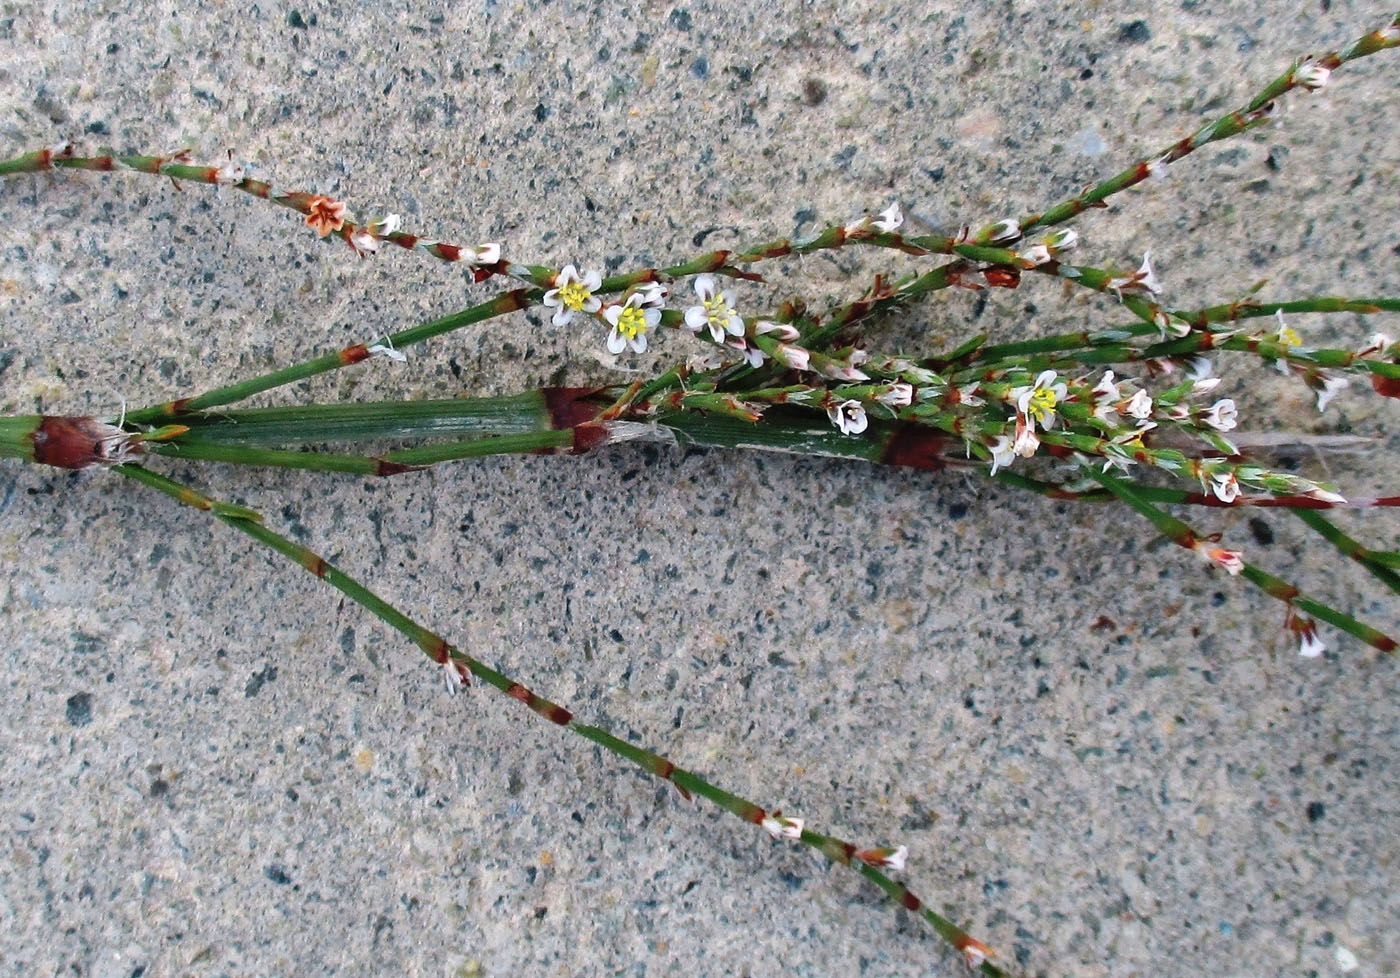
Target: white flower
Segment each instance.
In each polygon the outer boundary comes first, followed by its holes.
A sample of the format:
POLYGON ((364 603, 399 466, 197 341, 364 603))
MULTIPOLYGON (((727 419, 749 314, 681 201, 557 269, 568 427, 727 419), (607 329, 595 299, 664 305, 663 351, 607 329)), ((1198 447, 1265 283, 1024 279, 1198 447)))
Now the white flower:
POLYGON ((1139 290, 1155 295, 1161 293, 1161 287, 1150 262, 1150 252, 1145 252, 1143 261, 1137 272, 1130 275, 1112 278, 1106 285, 1104 289, 1118 293, 1124 290, 1139 290))
POLYGON ((360 256, 377 254, 379 247, 379 240, 368 228, 362 227, 350 236, 350 244, 353 250, 360 256))
POLYGON ((1211 377, 1213 370, 1213 363, 1209 357, 1202 355, 1194 355, 1184 360, 1185 373, 1188 378, 1194 381, 1203 381, 1211 377))
POLYGON ((1194 551, 1205 560, 1220 567, 1233 576, 1239 575, 1244 567, 1241 553, 1237 551, 1232 551, 1197 540, 1193 546, 1194 551))
POLYGON ((493 265, 501 261, 501 245, 497 243, 485 243, 475 247, 474 252, 473 263, 480 265, 493 265))
POLYGON ((775 839, 787 838, 792 839, 801 839, 804 823, 802 819, 785 817, 776 812, 771 815, 766 815, 761 822, 761 827, 765 830, 775 839))
POLYGON ((1071 250, 1078 245, 1078 234, 1073 228, 1063 228, 1055 231, 1043 238, 1042 242, 1054 255, 1071 250))
POLYGON ((623 303, 610 305, 604 310, 603 317, 612 327, 607 342, 607 350, 614 355, 620 354, 629 347, 636 353, 644 353, 647 348, 646 332, 660 324, 661 312, 658 308, 642 306, 642 294, 633 292, 623 303))
POLYGON ((901 845, 896 848, 879 848, 859 851, 855 854, 855 858, 872 866, 879 868, 891 869, 897 872, 904 870, 908 855, 908 849, 906 845, 901 845))
POLYGON ((400 214, 392 213, 380 219, 372 221, 369 226, 372 232, 378 236, 387 236, 398 232, 403 224, 400 214))
POLYGON ((1325 87, 1330 78, 1331 70, 1323 66, 1314 60, 1310 58, 1303 61, 1294 72, 1294 78, 1297 83, 1309 91, 1317 91, 1325 87))
POLYGON ((889 407, 894 408, 906 407, 912 404, 914 390, 911 384, 901 382, 892 383, 884 392, 876 396, 877 401, 889 407))
POLYGON ((1012 219, 1004 219, 986 229, 983 236, 987 242, 994 245, 1007 244, 1018 240, 1022 234, 1019 221, 1012 219))
POLYGON ((1235 473, 1229 471, 1212 473, 1210 489, 1219 500, 1228 504, 1232 503, 1240 496, 1240 487, 1235 473))
POLYGON ((634 292, 640 296, 641 306, 650 308, 662 308, 669 296, 669 291, 663 283, 652 281, 638 285, 634 292))
POLYGON ((1201 419, 1206 424, 1218 431, 1231 431, 1237 426, 1237 410, 1234 400, 1227 398, 1216 401, 1205 413, 1201 419))
POLYGON ((832 423, 845 435, 858 435, 865 431, 868 425, 868 419, 864 408, 859 400, 849 399, 839 404, 828 407, 828 415, 832 423))
POLYGON ((903 224, 903 216, 898 202, 892 202, 888 208, 881 213, 879 219, 870 221, 873 228, 885 233, 889 233, 898 229, 903 224))
MULTIPOLYGON (((971 384, 959 386, 957 390, 958 399, 957 403, 970 407, 978 407, 985 404, 985 399, 978 395, 981 383, 975 382, 971 384)), ((923 382, 930 383, 937 379, 936 375, 931 379, 923 382)), ((921 399, 925 399, 926 392, 921 395, 921 399)))
POLYGON ((1105 370, 1103 376, 1093 390, 1096 397, 1096 403, 1117 402, 1121 396, 1115 378, 1114 370, 1105 370))
POLYGON ((1315 622, 1310 621, 1308 628, 1296 630, 1299 640, 1299 656, 1306 658, 1317 658, 1327 649, 1325 643, 1318 637, 1315 622))
POLYGON ((1140 421, 1146 421, 1151 417, 1153 409, 1153 399, 1143 390, 1137 390, 1127 404, 1126 413, 1140 421))
POLYGON ((389 337, 385 335, 383 344, 373 344, 366 349, 372 358, 386 358, 401 363, 407 362, 407 358, 404 353, 395 349, 389 337))
POLYGON ((779 343, 775 350, 775 358, 791 368, 800 371, 810 371, 810 353, 806 349, 785 343, 779 343))
POLYGON ((1193 381, 1193 385, 1191 391, 1191 396, 1209 393, 1215 389, 1222 382, 1220 377, 1205 377, 1193 381))
POLYGON ((542 301, 545 306, 555 309, 551 320, 555 326, 565 326, 571 321, 575 311, 591 315, 598 312, 602 304, 601 299, 593 294, 601 286, 602 278, 598 272, 590 271, 581 275, 575 266, 571 264, 564 267, 555 278, 555 286, 544 294, 542 301))
POLYGON ((966 964, 969 969, 975 971, 990 957, 995 956, 993 951, 981 942, 968 936, 964 935, 957 944, 957 949, 962 952, 966 964))
POLYGON ((469 685, 467 666, 456 661, 449 655, 442 663, 444 678, 449 694, 454 696, 459 689, 469 685))
POLYGON ((1033 266, 1043 265, 1051 261, 1053 257, 1049 248, 1041 242, 1019 251, 1017 257, 1033 266))
POLYGON ((713 342, 722 343, 725 335, 740 336, 744 335, 744 322, 733 307, 734 297, 730 290, 717 290, 715 277, 704 273, 694 279, 694 289, 701 302, 686 309, 684 322, 687 328, 696 333, 708 327, 713 342))
POLYGON ((231 159, 215 173, 215 183, 222 185, 233 185, 241 183, 246 177, 246 168, 244 164, 235 162, 231 159))
POLYGON ((1387 334, 1377 332, 1369 338, 1367 346, 1358 351, 1357 356, 1364 357, 1374 355, 1383 357, 1394 344, 1393 338, 1387 334))
POLYGON ((1317 379, 1319 386, 1315 389, 1318 412, 1324 411, 1330 401, 1349 385, 1346 376, 1323 371, 1318 374, 1317 379))
MULTIPOLYGON (((992 463, 990 475, 994 476, 1000 468, 1009 468, 1018 454, 1015 449, 1013 439, 1006 435, 998 435, 987 447, 991 455, 992 463)), ((1035 453, 1033 448, 1031 454, 1035 453)))
POLYGON ((1048 430, 1054 427, 1056 420, 1055 409, 1058 403, 1066 397, 1068 386, 1064 383, 1056 383, 1057 376, 1054 370, 1045 370, 1039 374, 1033 386, 1012 388, 1007 394, 1014 399, 1018 416, 1026 418, 1032 427, 1038 423, 1044 429, 1048 430))
POLYGON ((1148 162, 1146 169, 1149 177, 1154 180, 1164 180, 1169 174, 1169 163, 1165 157, 1160 157, 1148 162))
POLYGON ((754 331, 755 335, 773 334, 779 341, 790 342, 800 339, 800 332, 790 324, 780 323, 764 320, 760 320, 754 323, 754 331))
POLYGON ((1189 335, 1192 330, 1191 324, 1181 317, 1170 314, 1161 309, 1157 309, 1153 315, 1153 322, 1158 327, 1160 336, 1164 339, 1169 335, 1175 338, 1183 338, 1189 335))

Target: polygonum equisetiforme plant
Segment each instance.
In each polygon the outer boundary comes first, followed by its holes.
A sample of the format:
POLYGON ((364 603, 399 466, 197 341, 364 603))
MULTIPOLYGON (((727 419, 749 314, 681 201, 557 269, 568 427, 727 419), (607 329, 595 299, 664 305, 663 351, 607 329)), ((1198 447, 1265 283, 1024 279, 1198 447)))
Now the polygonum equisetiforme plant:
POLYGON ((1383 587, 1400 594, 1400 555, 1353 539, 1326 516, 1330 509, 1400 506, 1400 495, 1366 497, 1274 467, 1263 450, 1275 440, 1240 428, 1247 406, 1216 394, 1224 364, 1254 359, 1297 379, 1315 395, 1318 411, 1356 387, 1400 398, 1400 345, 1381 331, 1340 349, 1310 345, 1294 323, 1305 314, 1400 312, 1397 297, 1256 299, 1196 309, 1173 306, 1149 255, 1121 270, 1082 258, 1089 240, 1067 224, 1120 191, 1181 165, 1198 148, 1269 122, 1278 100, 1296 89, 1317 92, 1349 61, 1400 45, 1400 17, 1340 51, 1298 60, 1247 104, 1042 213, 998 219, 949 234, 909 234, 898 202, 869 217, 819 231, 605 277, 587 255, 559 267, 519 263, 497 242, 460 245, 418 237, 394 214, 362 220, 344 200, 274 186, 235 163, 201 166, 184 153, 168 156, 83 155, 67 142, 0 162, 0 176, 68 169, 129 172, 233 188, 297 211, 320 238, 338 238, 362 259, 394 246, 470 267, 475 281, 505 284, 496 296, 469 308, 225 386, 130 410, 111 418, 23 415, 0 419, 0 454, 66 469, 105 469, 204 512, 293 561, 402 633, 441 669, 448 692, 480 682, 673 786, 682 797, 706 799, 777 839, 803 844, 865 876, 898 905, 921 916, 973 969, 1003 975, 1002 957, 897 881, 910 853, 896 838, 857 844, 811 829, 807 820, 740 798, 692 770, 592 724, 449 642, 316 553, 269 526, 261 514, 176 481, 160 471, 163 457, 382 476, 405 474, 455 459, 519 452, 578 454, 632 439, 834 456, 925 469, 956 469, 1060 500, 1118 504, 1142 517, 1160 535, 1225 575, 1241 578, 1280 602, 1299 654, 1315 658, 1326 648, 1322 624, 1389 654, 1397 644, 1388 634, 1278 577, 1184 514, 1217 508, 1270 507, 1288 510, 1383 587), (661 348, 675 363, 651 377, 615 386, 543 389, 506 397, 235 409, 250 396, 367 361, 405 361, 423 340, 542 305, 555 327, 585 332, 614 357, 661 348), (1025 276, 1042 276, 1115 298, 1123 320, 1054 336, 995 344, 977 335, 950 349, 880 350, 867 341, 866 324, 942 289, 1015 289, 1025 276), (731 280, 761 281, 771 259, 858 246, 896 251, 928 263, 920 273, 876 281, 843 304, 823 310, 791 299, 771 308, 736 299, 731 280), (389 440, 408 445, 387 452, 356 449, 389 440))

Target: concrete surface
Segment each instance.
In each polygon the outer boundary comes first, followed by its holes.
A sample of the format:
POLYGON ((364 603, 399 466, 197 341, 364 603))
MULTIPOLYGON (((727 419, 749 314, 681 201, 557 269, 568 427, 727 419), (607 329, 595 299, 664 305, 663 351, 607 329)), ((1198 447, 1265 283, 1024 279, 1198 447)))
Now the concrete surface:
MULTIPOLYGON (((964 476, 880 471, 831 461, 621 448, 589 457, 486 460, 396 480, 173 467, 216 494, 253 504, 433 625, 548 694, 761 802, 858 841, 909 845, 908 883, 996 947, 1019 975, 1332 976, 1350 951, 1366 977, 1400 973, 1398 664, 1334 634, 1325 660, 1301 661, 1281 631, 1281 606, 1160 543, 1135 517, 988 490, 964 476)), ((962 971, 933 935, 856 877, 671 792, 482 689, 451 701, 417 652, 326 589, 208 521, 99 473, 75 475, 1 466, 0 973, 31 976, 316 975, 914 976, 962 971)), ((1300 53, 1333 48, 1394 15, 1368 3, 665 3, 207 3, 26 3, 0 10, 0 138, 6 156, 54 142, 244 160, 278 184, 346 197, 360 213, 401 212, 410 227, 453 241, 499 240, 524 260, 631 267, 738 243, 901 202, 912 220, 943 229, 1042 208, 1239 103, 1300 53)), ((398 251, 367 262, 317 240, 293 215, 238 194, 131 175, 55 174, 0 183, 0 408, 94 413, 190 392, 454 309, 489 294, 454 270, 398 251)), ((1289 99, 1280 125, 1213 148, 1080 222, 1086 256, 1131 268, 1150 247, 1173 304, 1229 300, 1266 277, 1265 296, 1400 294, 1399 54, 1348 67, 1322 95, 1289 99)), ((526 316, 436 341, 402 368, 383 362, 308 385, 301 396, 445 395, 617 378, 599 358, 602 335, 526 316)), ((1003 337, 1112 321, 1122 313, 1036 280, 1014 292, 945 294, 881 327, 873 342, 926 349, 982 329, 1003 337)), ((1392 629, 1398 605, 1282 514, 1206 520, 1268 567, 1392 629)), ((1225 366, 1246 425, 1393 434, 1396 405, 1354 390, 1319 419, 1303 389, 1237 359, 1225 366)), ((889 259, 855 252, 783 264, 782 287, 742 289, 746 305, 787 294, 852 295, 889 259)), ((1400 485, 1392 449, 1329 463, 1344 486, 1400 485)), ((1383 324, 1346 316, 1297 322, 1308 337, 1352 345, 1383 324)), ((1371 541, 1396 545, 1393 516, 1347 520, 1371 541)), ((685 336, 668 335, 656 360, 689 352, 685 336)))

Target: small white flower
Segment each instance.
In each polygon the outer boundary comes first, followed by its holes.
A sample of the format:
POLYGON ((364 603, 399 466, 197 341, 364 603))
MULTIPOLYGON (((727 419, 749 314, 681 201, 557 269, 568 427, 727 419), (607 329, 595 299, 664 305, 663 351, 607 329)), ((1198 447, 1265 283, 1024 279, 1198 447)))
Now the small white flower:
POLYGON ((994 952, 983 943, 965 935, 960 941, 956 948, 963 953, 965 963, 970 970, 977 971, 989 957, 994 956, 994 952))
POLYGON ((1038 375, 1033 386, 1012 388, 1008 393, 1014 400, 1019 417, 1025 417, 1031 425, 1040 424, 1043 429, 1048 430, 1053 428, 1056 422, 1055 409, 1058 403, 1066 397, 1068 386, 1064 383, 1056 383, 1057 376, 1054 370, 1045 370, 1038 375))
POLYGON ((1212 360, 1206 356, 1197 354, 1187 358, 1183 361, 1186 377, 1194 381, 1201 381, 1211 377, 1214 367, 1212 360))
POLYGON ((1331 70, 1323 66, 1314 60, 1310 58, 1303 61, 1295 71, 1294 76, 1296 82, 1309 91, 1317 91, 1326 86, 1330 78, 1331 70))
POLYGON ((643 306, 641 294, 633 292, 623 303, 609 305, 602 315, 612 328, 607 341, 607 350, 614 355, 620 354, 629 347, 636 353, 644 353, 647 348, 647 331, 656 327, 661 320, 661 310, 643 306))
POLYGON ((380 219, 371 221, 370 226, 371 232, 380 237, 396 233, 402 228, 402 220, 400 214, 392 213, 380 219))
POLYGON ((1384 356, 1394 344, 1393 338, 1387 334, 1377 332, 1369 338, 1367 346, 1358 351, 1357 357, 1378 356, 1384 356))
POLYGON ((634 292, 640 297, 641 306, 649 308, 662 308, 669 296, 669 290, 663 283, 653 281, 640 284, 634 292))
POLYGON ((1324 411, 1332 399, 1348 386, 1348 379, 1342 375, 1325 372, 1319 372, 1317 379, 1319 386, 1315 389, 1318 412, 1324 411))
POLYGON ((1150 395, 1144 390, 1138 390, 1133 395, 1126 407, 1127 414, 1140 421, 1146 421, 1151 417, 1153 409, 1153 401, 1150 395))
POLYGON ((1230 505, 1240 496, 1240 486, 1234 472, 1215 472, 1211 477, 1210 491, 1221 501, 1230 505))
POLYGON ((888 208, 881 213, 879 219, 870 221, 873 228, 885 233, 889 233, 898 229, 903 224, 903 216, 898 202, 892 202, 888 208))
POLYGON ((1214 390, 1222 382, 1221 378, 1215 377, 1204 377, 1193 381, 1193 385, 1190 394, 1194 396, 1208 393, 1214 390))
POLYGON ((1096 402, 1117 402, 1121 397, 1115 378, 1114 370, 1106 370, 1093 391, 1096 396, 1096 402))
POLYGON ((772 334, 779 340, 785 342, 792 342, 800 338, 800 331, 788 323, 780 323, 764 320, 760 320, 754 323, 754 335, 763 335, 772 334))
POLYGON ((1215 430, 1223 432, 1233 430, 1237 424, 1237 409, 1233 399, 1225 398, 1216 401, 1203 415, 1201 420, 1215 430))
POLYGON ((1022 233, 1019 221, 1012 219, 1004 219, 986 229, 984 237, 987 242, 994 245, 1008 244, 1020 239, 1022 233))
MULTIPOLYGON (((957 387, 958 403, 969 407, 977 407, 985 405, 985 399, 977 394, 981 384, 975 381, 974 383, 957 387)), ((930 380, 923 383, 931 383, 934 381, 930 380)), ((932 380, 937 380, 936 375, 932 380)))
POLYGON ((1192 331, 1190 323, 1178 316, 1170 314, 1158 308, 1153 315, 1153 323, 1158 326, 1160 335, 1164 339, 1169 335, 1175 338, 1183 338, 1189 335, 1192 331))
POLYGON ((858 435, 864 432, 868 425, 868 419, 864 408, 859 400, 849 399, 839 404, 828 407, 828 416, 832 423, 840 430, 843 435, 858 435))
POLYGON ((810 353, 806 349, 785 343, 779 343, 775 350, 775 358, 791 368, 800 371, 810 371, 810 353))
POLYGON ((1203 559, 1220 567, 1233 576, 1239 575, 1244 567, 1241 553, 1212 545, 1204 541, 1196 541, 1193 548, 1203 559))
POLYGON ((1063 228, 1052 232, 1042 239, 1042 243, 1055 255, 1071 250, 1077 246, 1079 238, 1077 231, 1071 228, 1063 228))
POLYGON ((366 227, 362 227, 350 236, 351 247, 360 256, 377 254, 380 246, 379 239, 366 227))
POLYGON ((774 839, 801 839, 804 823, 802 819, 785 817, 775 812, 774 814, 765 816, 760 823, 762 828, 768 832, 774 839))
POLYGON ((991 455, 992 464, 989 474, 993 476, 1002 468, 1009 468, 1018 454, 1014 447, 1014 440, 1006 435, 998 435, 987 447, 991 455))
POLYGON ((1052 260, 1052 254, 1049 248, 1044 243, 1033 245, 1018 252, 1018 257, 1033 266, 1045 265, 1052 260))
POLYGON ((856 358, 854 353, 850 361, 829 360, 821 366, 820 371, 823 375, 832 379, 849 382, 858 382, 868 380, 869 376, 854 365, 856 358))
POLYGON ((725 335, 740 336, 744 335, 744 322, 733 307, 734 297, 730 290, 717 290, 715 276, 703 273, 694 279, 694 289, 701 302, 686 309, 684 321, 687 328, 698 334, 701 329, 708 328, 713 342, 723 343, 725 335))
POLYGON ((1106 284, 1105 289, 1116 293, 1120 293, 1125 290, 1137 290, 1156 295, 1161 292, 1161 287, 1150 262, 1150 252, 1145 252, 1143 261, 1138 270, 1130 275, 1113 278, 1106 284))
POLYGON ((1299 642, 1299 656, 1306 658, 1317 658, 1327 649, 1325 643, 1318 637, 1315 623, 1310 622, 1310 627, 1297 630, 1299 642))
POLYGON ((855 854, 855 858, 869 865, 879 868, 891 869, 897 872, 904 870, 908 855, 908 849, 906 845, 901 845, 896 848, 881 848, 859 851, 855 854))
POLYGON ((442 662, 444 680, 450 695, 454 695, 463 687, 469 685, 465 665, 459 663, 449 656, 442 662))
POLYGON ((385 335, 383 344, 375 344, 366 348, 372 358, 384 358, 404 364, 408 359, 403 352, 394 348, 391 340, 385 335))
POLYGON ((215 173, 215 183, 222 185, 233 185, 241 183, 246 177, 246 168, 244 164, 235 162, 231 159, 215 173))
POLYGON ((906 407, 912 404, 914 390, 911 384, 901 382, 892 383, 884 392, 876 396, 877 401, 889 407, 894 408, 906 407))
POLYGON ((493 265, 501 261, 501 245, 497 243, 485 243, 475 247, 474 252, 473 263, 480 265, 493 265))
POLYGON ((597 271, 589 271, 581 275, 575 266, 571 264, 564 267, 555 279, 555 286, 544 294, 542 304, 555 310, 552 317, 553 324, 560 327, 568 325, 576 311, 591 315, 598 312, 602 305, 601 299, 593 294, 601 286, 602 278, 597 271))

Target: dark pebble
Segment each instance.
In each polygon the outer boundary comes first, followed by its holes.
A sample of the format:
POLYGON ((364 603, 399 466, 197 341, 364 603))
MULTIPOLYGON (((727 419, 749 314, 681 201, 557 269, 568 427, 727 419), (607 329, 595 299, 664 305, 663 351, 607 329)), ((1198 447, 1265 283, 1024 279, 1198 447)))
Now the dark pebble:
POLYGON ((87 693, 78 693, 69 697, 66 702, 66 716, 69 723, 75 727, 83 727, 91 723, 92 718, 91 701, 91 695, 87 693))
POLYGON ((1137 20, 1121 26, 1118 35, 1118 39, 1121 43, 1136 44, 1143 43, 1151 39, 1152 34, 1147 23, 1142 20, 1137 20))

